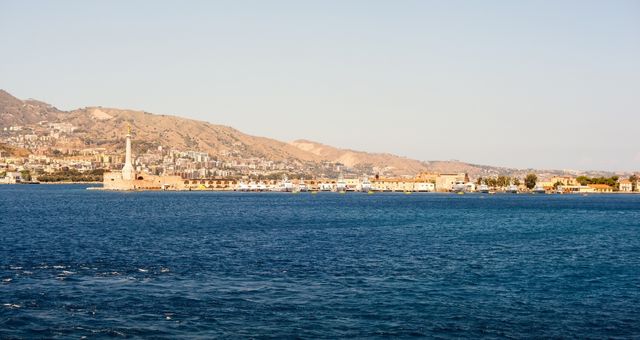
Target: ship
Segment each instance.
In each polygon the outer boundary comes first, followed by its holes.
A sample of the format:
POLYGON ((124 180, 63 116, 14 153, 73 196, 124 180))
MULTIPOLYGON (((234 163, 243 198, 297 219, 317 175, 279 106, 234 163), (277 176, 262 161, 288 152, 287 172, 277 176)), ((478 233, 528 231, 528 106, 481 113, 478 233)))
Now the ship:
POLYGON ((489 187, 487 185, 483 184, 478 187, 478 192, 481 193, 489 193, 489 187))

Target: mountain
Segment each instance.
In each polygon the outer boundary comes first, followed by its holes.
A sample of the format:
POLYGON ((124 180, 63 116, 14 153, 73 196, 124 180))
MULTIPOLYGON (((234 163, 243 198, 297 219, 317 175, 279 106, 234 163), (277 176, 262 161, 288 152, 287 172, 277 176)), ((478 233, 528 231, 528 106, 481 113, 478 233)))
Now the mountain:
POLYGON ((416 174, 422 171, 428 171, 427 163, 387 153, 370 153, 338 148, 307 140, 296 140, 290 144, 301 150, 312 154, 323 160, 328 160, 340 163, 350 167, 356 167, 366 165, 378 168, 387 168, 390 172, 408 174, 416 174))
MULTIPOLYGON (((425 162, 386 153, 371 153, 338 148, 307 140, 299 140, 288 143, 268 138, 248 135, 231 127, 168 115, 158 115, 142 111, 99 107, 89 107, 68 111, 62 111, 49 104, 34 100, 21 100, 0 89, 0 129, 12 126, 35 126, 44 121, 51 123, 69 123, 76 127, 74 133, 62 142, 57 142, 56 147, 81 148, 102 147, 112 151, 122 150, 122 141, 127 130, 127 126, 131 126, 134 136, 134 147, 138 152, 159 146, 206 152, 213 156, 235 155, 242 158, 257 157, 273 161, 286 161, 292 164, 312 166, 323 164, 323 162, 339 163, 362 172, 380 171, 387 176, 412 176, 424 171, 439 172, 465 172, 474 177, 513 173, 513 169, 476 165, 455 161, 433 161, 425 162)), ((5 145, 5 153, 25 152, 25 150, 11 149, 5 145)))
POLYGON ((35 124, 41 121, 53 121, 58 120, 63 112, 48 104, 38 101, 32 99, 23 101, 0 89, 0 126, 26 125, 31 124, 35 124))

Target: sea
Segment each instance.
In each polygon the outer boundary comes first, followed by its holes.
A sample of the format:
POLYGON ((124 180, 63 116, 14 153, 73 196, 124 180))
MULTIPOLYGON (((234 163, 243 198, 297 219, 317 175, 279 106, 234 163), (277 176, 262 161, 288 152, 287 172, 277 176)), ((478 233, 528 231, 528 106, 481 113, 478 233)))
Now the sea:
POLYGON ((88 190, 86 185, 0 185, 0 335, 1 339, 68 338, 145 338, 168 339, 191 338, 431 338, 640 338, 640 195, 583 195, 386 193, 325 193, 111 192, 88 190))

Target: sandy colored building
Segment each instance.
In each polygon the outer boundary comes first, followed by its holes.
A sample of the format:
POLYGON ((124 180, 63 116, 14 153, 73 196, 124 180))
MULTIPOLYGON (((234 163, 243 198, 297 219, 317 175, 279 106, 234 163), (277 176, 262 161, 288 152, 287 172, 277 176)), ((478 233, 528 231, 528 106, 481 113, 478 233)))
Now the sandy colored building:
POLYGON ((592 188, 594 192, 604 193, 613 192, 613 187, 610 186, 605 184, 589 184, 588 187, 592 188))

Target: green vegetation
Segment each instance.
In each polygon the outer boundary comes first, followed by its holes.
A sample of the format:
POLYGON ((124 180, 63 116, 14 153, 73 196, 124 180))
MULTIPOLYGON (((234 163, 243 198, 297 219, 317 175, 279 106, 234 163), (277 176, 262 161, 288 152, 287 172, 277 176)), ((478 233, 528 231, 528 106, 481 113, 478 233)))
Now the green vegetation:
POLYGON ((31 174, 29 170, 23 170, 21 171, 20 172, 20 176, 22 181, 31 181, 32 177, 31 178, 31 174))
POLYGON ((564 185, 559 181, 557 181, 557 182, 553 184, 553 188, 555 191, 558 187, 564 185))
POLYGON ((535 174, 531 173, 532 174, 529 174, 525 177, 524 182, 525 186, 529 189, 533 189, 535 186, 537 181, 537 177, 535 174))
POLYGON ((619 183, 617 183, 619 178, 618 176, 606 177, 594 177, 592 178, 584 176, 580 176, 575 179, 582 185, 597 184, 604 184, 608 185, 612 187, 617 187, 619 183))
POLYGON ((513 183, 517 185, 519 185, 520 181, 516 178, 512 178, 508 176, 502 176, 502 175, 495 178, 483 178, 483 180, 482 180, 487 186, 492 187, 506 187, 510 185, 513 183))
POLYGON ((87 172, 80 172, 75 169, 62 169, 64 170, 57 171, 51 174, 45 174, 38 177, 39 182, 98 182, 102 181, 103 177, 104 169, 100 169, 94 170, 87 172))
POLYGON ((629 177, 629 181, 631 181, 632 185, 632 191, 636 191, 637 189, 637 184, 638 178, 635 174, 629 177))

